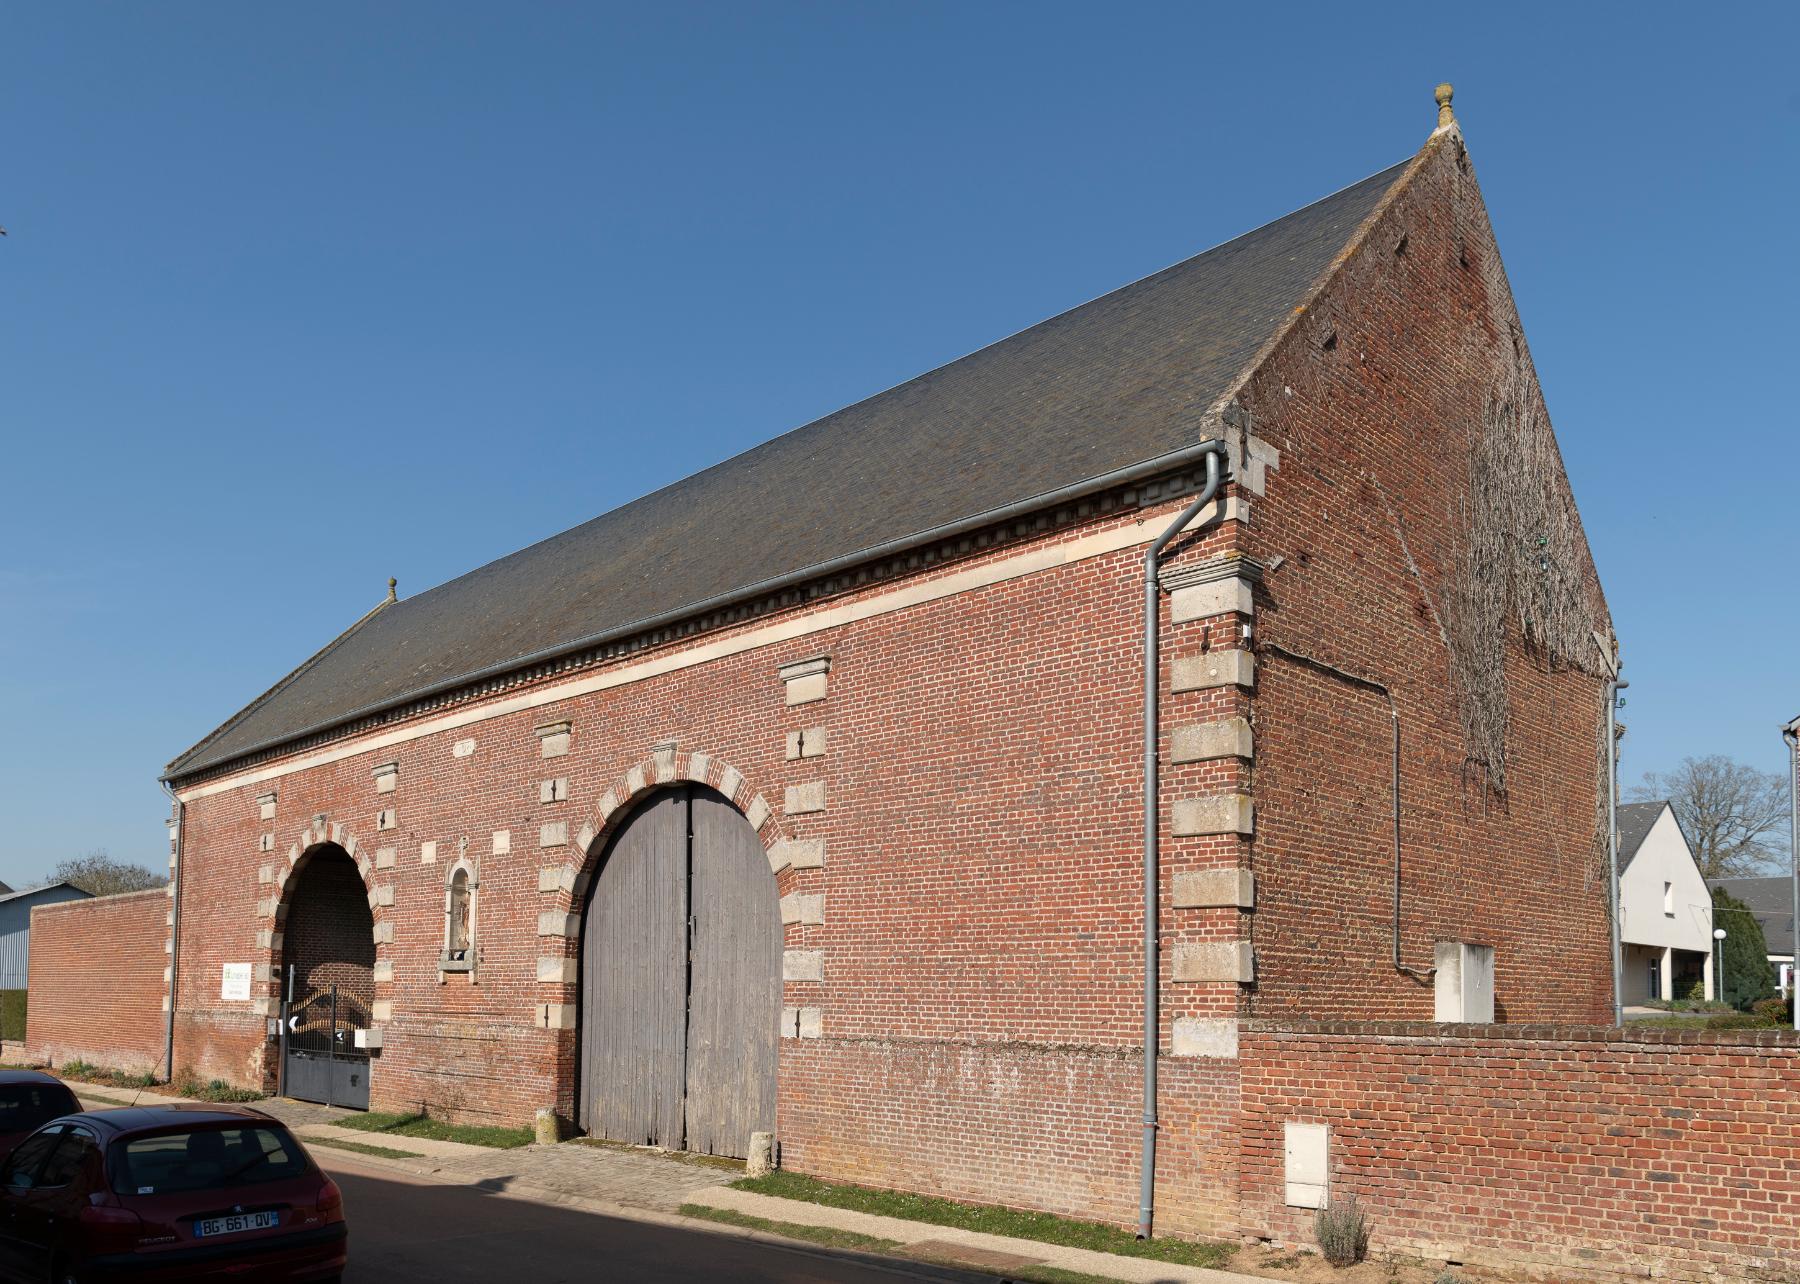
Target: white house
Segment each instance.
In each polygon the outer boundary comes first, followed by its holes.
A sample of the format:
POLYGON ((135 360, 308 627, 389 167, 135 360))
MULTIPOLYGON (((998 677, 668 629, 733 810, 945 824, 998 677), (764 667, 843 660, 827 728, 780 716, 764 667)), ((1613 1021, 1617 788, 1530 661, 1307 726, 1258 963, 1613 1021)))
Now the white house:
POLYGON ((1672 808, 1665 800, 1621 805, 1618 810, 1620 877, 1620 930, 1623 953, 1622 998, 1626 1005, 1642 1004, 1649 999, 1689 998, 1697 982, 1707 997, 1715 996, 1712 959, 1713 913, 1710 893, 1672 808))

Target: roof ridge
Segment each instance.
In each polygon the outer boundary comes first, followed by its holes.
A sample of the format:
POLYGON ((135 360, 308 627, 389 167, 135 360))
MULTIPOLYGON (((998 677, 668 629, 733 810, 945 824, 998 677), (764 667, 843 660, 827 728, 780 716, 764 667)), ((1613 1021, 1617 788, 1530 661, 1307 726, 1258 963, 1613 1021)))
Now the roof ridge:
POLYGON ((236 713, 168 761, 161 779, 170 781, 174 768, 209 743, 239 724, 349 638, 379 613, 398 602, 390 586, 390 594, 236 713))

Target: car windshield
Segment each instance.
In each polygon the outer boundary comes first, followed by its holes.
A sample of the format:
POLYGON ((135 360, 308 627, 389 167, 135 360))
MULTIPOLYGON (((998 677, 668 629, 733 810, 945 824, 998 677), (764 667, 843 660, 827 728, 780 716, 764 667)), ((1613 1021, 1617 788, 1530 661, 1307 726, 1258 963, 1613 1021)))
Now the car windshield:
POLYGON ((0 1133, 13 1133, 30 1131, 61 1115, 75 1113, 80 1109, 69 1090, 58 1084, 22 1084, 0 1085, 0 1133))
POLYGON ((130 1137, 112 1145, 110 1163, 115 1193, 124 1196, 161 1194, 238 1187, 299 1176, 308 1169, 303 1150, 285 1128, 270 1123, 232 1127, 208 1127, 130 1137))

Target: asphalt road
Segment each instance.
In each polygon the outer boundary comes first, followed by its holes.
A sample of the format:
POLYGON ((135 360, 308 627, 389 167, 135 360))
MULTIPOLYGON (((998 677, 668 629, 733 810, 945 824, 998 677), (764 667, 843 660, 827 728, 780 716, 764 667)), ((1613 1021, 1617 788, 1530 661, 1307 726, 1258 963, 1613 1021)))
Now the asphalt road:
POLYGON ((895 1284, 902 1280, 969 1280, 967 1273, 888 1265, 854 1254, 825 1249, 789 1249, 731 1235, 653 1224, 499 1196, 473 1187, 436 1184, 345 1160, 318 1147, 314 1156, 343 1187, 350 1230, 350 1265, 344 1283, 478 1281, 511 1284, 556 1284, 560 1282, 697 1280, 752 1284, 895 1284))

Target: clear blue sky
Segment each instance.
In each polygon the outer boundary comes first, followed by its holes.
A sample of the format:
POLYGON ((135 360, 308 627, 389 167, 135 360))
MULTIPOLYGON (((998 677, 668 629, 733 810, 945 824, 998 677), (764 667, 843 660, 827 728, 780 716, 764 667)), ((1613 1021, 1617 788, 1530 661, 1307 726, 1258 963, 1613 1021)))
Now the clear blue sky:
POLYGON ((1450 78, 1624 646, 1631 686, 1625 777, 1712 751, 1779 768, 1778 723, 1800 712, 1793 230, 1800 169, 1796 7, 1556 6, 1541 8, 917 4, 108 6, 10 3, 0 14, 0 515, 0 878, 17 884, 88 848, 161 864, 166 806, 154 782, 162 765, 382 597, 390 573, 413 593, 1277 216, 1414 152, 1433 125, 1432 85, 1450 78))

